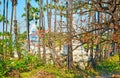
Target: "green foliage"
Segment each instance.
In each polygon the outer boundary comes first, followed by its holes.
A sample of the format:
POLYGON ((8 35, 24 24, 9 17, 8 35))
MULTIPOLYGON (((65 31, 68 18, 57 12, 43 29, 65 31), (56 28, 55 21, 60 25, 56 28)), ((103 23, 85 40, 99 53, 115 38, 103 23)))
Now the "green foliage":
MULTIPOLYGON (((2 38, 3 36, 4 35, 4 39, 3 39, 0 40, 0 54, 3 55, 5 54, 5 52, 9 51, 7 52, 10 54, 12 53, 10 53, 11 49, 14 49, 13 44, 11 41, 11 37, 10 39, 11 36, 9 32, 4 32, 4 34, 2 33, 1 31, 0 36, 2 38)), ((6 59, 6 54, 5 56, 6 59)), ((9 56, 11 55, 8 55, 8 57, 9 56)))
POLYGON ((84 73, 88 75, 86 76, 95 76, 99 74, 99 72, 98 72, 92 68, 88 69, 90 70, 83 70, 86 72, 84 73))
POLYGON ((1 14, 0 17, 0 22, 4 21, 5 19, 1 14))
POLYGON ((114 73, 119 73, 120 71, 120 66, 118 62, 118 56, 117 55, 113 57, 104 61, 99 63, 96 68, 96 70, 100 71, 100 72, 109 74, 114 73))
POLYGON ((0 78, 6 76, 10 71, 14 69, 15 70, 19 70, 21 72, 26 72, 38 67, 38 66, 43 65, 42 61, 37 57, 37 55, 34 56, 30 54, 27 55, 27 56, 22 59, 18 60, 19 59, 11 58, 9 59, 4 61, 0 60, 0 78))
POLYGON ((74 70, 72 71, 70 71, 65 68, 56 67, 56 66, 50 64, 46 64, 44 65, 40 65, 37 69, 31 70, 33 71, 21 73, 22 77, 24 78, 24 77, 28 78, 32 76, 36 73, 38 72, 36 71, 44 70, 42 71, 46 71, 55 75, 56 77, 57 78, 74 78, 75 77, 76 78, 76 75, 74 74, 76 74, 74 70))
MULTIPOLYGON (((32 21, 33 19, 38 20, 39 18, 39 8, 31 6, 29 9, 29 21, 32 21)), ((26 15, 26 13, 24 13, 23 12, 22 17, 25 17, 26 15)))
POLYGON ((4 61, 3 62, 0 58, 0 78, 5 78, 5 73, 6 75, 7 70, 5 70, 5 66, 4 61))
POLYGON ((18 60, 11 62, 14 64, 12 65, 13 67, 14 68, 20 71, 21 72, 29 71, 33 69, 34 68, 35 68, 41 64, 42 64, 41 60, 36 56, 34 56, 30 54, 29 53, 26 57, 22 57, 24 58, 19 60, 18 62, 18 60))

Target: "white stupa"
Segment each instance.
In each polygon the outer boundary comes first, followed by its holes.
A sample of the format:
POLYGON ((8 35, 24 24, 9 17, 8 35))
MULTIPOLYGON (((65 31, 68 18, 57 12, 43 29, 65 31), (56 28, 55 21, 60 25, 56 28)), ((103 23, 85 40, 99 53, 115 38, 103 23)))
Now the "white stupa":
POLYGON ((37 31, 37 27, 35 23, 34 22, 31 26, 29 36, 30 34, 30 51, 33 53, 37 52, 37 50, 38 50, 36 46, 38 43, 38 38, 37 31))

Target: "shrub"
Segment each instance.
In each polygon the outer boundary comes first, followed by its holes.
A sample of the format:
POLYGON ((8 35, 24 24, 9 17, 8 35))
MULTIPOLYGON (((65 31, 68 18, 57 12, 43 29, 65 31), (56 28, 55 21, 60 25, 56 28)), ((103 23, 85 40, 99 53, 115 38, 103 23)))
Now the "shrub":
POLYGON ((120 72, 120 65, 119 65, 117 56, 113 56, 115 57, 111 57, 111 58, 99 63, 96 68, 96 70, 101 71, 105 73, 109 73, 109 74, 113 73, 117 73, 120 72))

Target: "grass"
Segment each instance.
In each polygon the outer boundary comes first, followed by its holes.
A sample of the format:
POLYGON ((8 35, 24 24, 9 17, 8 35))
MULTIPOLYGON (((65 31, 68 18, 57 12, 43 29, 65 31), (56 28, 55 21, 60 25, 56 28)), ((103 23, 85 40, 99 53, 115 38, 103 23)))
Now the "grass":
POLYGON ((118 55, 116 55, 114 56, 109 58, 103 61, 98 64, 96 69, 100 72, 106 74, 120 73, 120 66, 118 61, 119 61, 118 55))
POLYGON ((42 71, 46 71, 55 75, 56 77, 57 78, 74 78, 75 74, 74 70, 73 72, 71 72, 64 68, 56 67, 52 65, 48 64, 46 64, 46 65, 38 67, 37 68, 32 70, 32 71, 21 73, 22 78, 29 78, 35 74, 36 73, 38 72, 36 71, 44 70, 42 71))
MULTIPOLYGON (((62 68, 49 64, 45 64, 43 65, 42 65, 38 67, 37 68, 32 70, 28 72, 25 72, 21 73, 22 78, 29 78, 39 71, 45 71, 53 74, 57 77, 55 78, 83 78, 80 76, 78 77, 77 73, 76 75, 77 71, 74 70, 72 71, 67 70, 67 68, 62 68)), ((93 76, 104 74, 104 75, 109 74, 119 73, 118 72, 120 73, 120 66, 118 62, 119 58, 118 59, 118 55, 114 55, 116 56, 110 57, 110 58, 103 61, 98 64, 96 70, 93 69, 89 70, 83 70, 86 72, 84 72, 86 75, 93 76)))

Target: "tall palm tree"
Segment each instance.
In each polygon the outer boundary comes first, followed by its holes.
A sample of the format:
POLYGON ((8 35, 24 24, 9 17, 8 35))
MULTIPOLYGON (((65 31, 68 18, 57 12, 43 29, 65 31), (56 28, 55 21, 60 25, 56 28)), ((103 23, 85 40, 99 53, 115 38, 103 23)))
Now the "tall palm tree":
MULTIPOLYGON (((7 0, 3 0, 3 16, 5 19, 5 1, 7 0)), ((3 40, 4 38, 4 33, 5 25, 5 21, 3 19, 3 40)))
MULTIPOLYGON (((62 24, 63 26, 62 19, 62 12, 61 10, 60 17, 60 35, 62 33, 62 24)), ((61 51, 61 46, 62 46, 61 42, 62 42, 60 38, 60 44, 59 48, 61 51)), ((60 36, 60 37, 61 37, 62 36, 60 36)))
POLYGON ((70 7, 68 7, 68 1, 66 1, 66 5, 67 11, 66 9, 67 15, 67 21, 68 35, 69 35, 68 40, 69 40, 68 43, 68 53, 67 51, 68 55, 67 53, 68 58, 67 56, 68 62, 67 61, 68 65, 68 69, 72 69, 73 64, 73 60, 72 47, 72 38, 71 40, 72 32, 72 16, 73 12, 72 7, 72 0, 70 0, 69 4, 70 2, 70 7), (70 13, 70 17, 69 15, 70 13), (71 11, 68 11, 69 10, 71 11), (69 23, 69 24, 68 25, 68 23, 69 23))
POLYGON ((10 26, 10 53, 11 55, 13 51, 13 47, 11 46, 13 46, 12 41, 12 31, 13 19, 13 10, 14 12, 13 6, 14 4, 12 0, 11 1, 12 5, 11 9, 11 13, 10 26))
POLYGON ((17 8, 16 10, 17 2, 17 0, 12 0, 13 7, 13 11, 14 15, 13 14, 14 20, 14 28, 15 40, 16 51, 18 55, 19 60, 21 58, 20 53, 18 50, 18 38, 17 25, 16 12, 17 8))
MULTIPOLYGON (((5 29, 5 28, 4 26, 3 32, 6 32, 4 31, 8 32, 7 31, 8 20, 7 21, 8 17, 8 0, 7 0, 6 4, 3 4, 7 6, 3 8, 6 8, 3 10, 6 10, 6 16, 3 17, 6 17, 6 30, 5 29)), ((4 53, 4 58, 6 58, 7 50, 7 44, 5 42, 4 53)), ((8 36, 5 36, 5 40, 7 37, 8 36)))
POLYGON ((12 10, 11 14, 11 18, 10 29, 10 33, 12 37, 12 30, 13 18, 13 10, 14 12, 13 5, 14 5, 12 1, 13 0, 11 0, 12 4, 12 7, 11 12, 12 10))
MULTIPOLYGON (((47 6, 47 15, 48 25, 49 30, 48 39, 48 47, 51 47, 51 39, 50 41, 51 37, 51 16, 52 12, 50 7, 50 10, 47 6)), ((48 5, 48 2, 49 0, 46 0, 47 5, 48 5)), ((51 4, 52 0, 50 0, 50 2, 51 4)))
POLYGON ((29 11, 30 3, 26 0, 25 0, 26 6, 26 23, 27 29, 27 33, 28 45, 28 51, 30 51, 30 43, 29 30, 29 11))
POLYGON ((56 51, 56 36, 57 30, 56 29, 57 23, 56 25, 57 21, 57 11, 56 7, 57 9, 56 3, 57 5, 58 0, 54 0, 55 9, 54 16, 54 32, 53 45, 53 49, 52 47, 53 51, 53 57, 55 64, 57 64, 61 66, 58 60, 56 60, 58 59, 54 57, 58 57, 58 53, 56 51))
MULTIPOLYGON (((39 23, 39 27, 41 27, 44 33, 45 29, 44 17, 43 6, 43 0, 39 0, 39 4, 40 12, 39 23)), ((45 37, 43 35, 42 42, 43 54, 43 58, 45 64, 46 62, 46 55, 45 42, 45 37)), ((38 49, 39 56, 41 56, 40 51, 40 45, 38 49)), ((39 45, 40 43, 40 36, 39 38, 39 45)))
MULTIPOLYGON (((3 0, 3 18, 5 18, 5 0, 3 0)), ((5 36, 4 35, 5 24, 5 20, 3 20, 3 40, 5 36)), ((4 58, 5 60, 6 56, 6 52, 4 48, 6 47, 4 46, 3 46, 4 58)))
POLYGON ((56 34, 56 2, 54 2, 55 7, 54 18, 55 19, 54 22, 54 31, 56 34))
MULTIPOLYGON (((47 13, 48 26, 49 30, 48 41, 48 47, 50 47, 51 43, 51 39, 50 41, 51 37, 50 39, 51 35, 51 18, 52 12, 50 7, 50 10, 47 6, 47 13)), ((46 0, 47 5, 50 4, 48 2, 49 0, 46 0)), ((50 2, 51 4, 52 0, 50 0, 50 2)))
POLYGON ((17 0, 11 0, 13 1, 13 5, 14 11, 13 10, 14 14, 13 18, 14 16, 14 29, 15 39, 17 42, 17 23, 16 14, 16 10, 17 0))
MULTIPOLYGON (((50 30, 51 33, 51 19, 52 11, 50 7, 50 11, 47 6, 47 14, 48 23, 48 27, 50 30)), ((48 5, 48 2, 49 0, 46 0, 47 5, 48 5)), ((50 0, 50 4, 51 2, 52 4, 52 0, 50 0)))
POLYGON ((7 0, 6 5, 6 31, 7 33, 8 25, 8 6, 9 0, 7 0))
MULTIPOLYGON (((39 30, 41 27, 42 15, 42 0, 39 0, 39 10, 40 8, 39 13, 40 11, 39 20, 39 30)), ((40 47, 41 42, 40 41, 40 37, 38 37, 38 45, 39 43, 38 50, 38 54, 39 58, 41 58, 41 54, 40 47)))
MULTIPOLYGON (((42 41, 43 54, 43 58, 45 64, 46 62, 46 54, 45 41, 45 36, 43 36, 42 41)), ((43 15, 42 20, 42 26, 44 33, 45 31, 45 22, 43 21, 45 21, 44 17, 45 19, 43 12, 42 13, 42 17, 43 15)))

